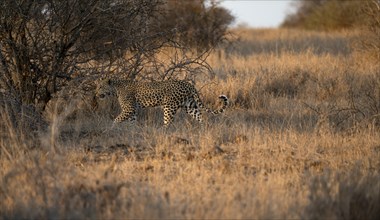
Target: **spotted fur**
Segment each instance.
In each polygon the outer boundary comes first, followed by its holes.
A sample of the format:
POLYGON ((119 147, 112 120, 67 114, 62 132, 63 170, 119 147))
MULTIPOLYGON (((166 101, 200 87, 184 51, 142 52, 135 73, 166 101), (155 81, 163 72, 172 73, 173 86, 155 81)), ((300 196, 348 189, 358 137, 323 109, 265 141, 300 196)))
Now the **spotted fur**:
POLYGON ((220 109, 214 110, 204 107, 197 91, 193 85, 185 81, 171 80, 156 82, 136 82, 124 79, 104 79, 97 85, 96 96, 102 99, 112 95, 116 95, 120 104, 122 111, 114 120, 116 122, 121 122, 127 120, 131 121, 136 120, 136 115, 139 108, 144 107, 154 107, 159 106, 162 108, 164 115, 164 125, 166 126, 171 123, 175 114, 179 108, 185 109, 187 113, 200 123, 202 123, 202 115, 201 110, 203 109, 213 114, 218 114, 224 112, 228 104, 228 99, 224 94, 218 97, 222 101, 223 105, 220 109))

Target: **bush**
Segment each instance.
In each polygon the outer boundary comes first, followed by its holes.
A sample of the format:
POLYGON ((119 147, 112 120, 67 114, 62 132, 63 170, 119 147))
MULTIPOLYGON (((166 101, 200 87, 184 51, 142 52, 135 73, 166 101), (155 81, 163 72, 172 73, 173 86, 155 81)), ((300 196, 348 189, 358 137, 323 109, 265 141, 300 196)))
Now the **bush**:
MULTIPOLYGON (((110 72, 125 75, 133 78, 142 73, 142 69, 149 66, 156 67, 161 65, 155 55, 165 48, 173 48, 177 50, 177 54, 195 47, 204 53, 219 43, 226 33, 227 25, 233 20, 229 12, 215 5, 208 7, 204 5, 205 1, 197 1, 127 0, 120 1, 114 0, 71 0, 65 1, 53 0, 33 1, 23 0, 19 1, 5 0, 0 5, 0 85, 8 91, 14 92, 24 104, 33 104, 42 110, 53 95, 71 80, 79 76, 86 76, 96 73, 110 72)), ((166 66, 164 71, 194 64, 203 65, 202 57, 197 54, 192 57, 177 58, 171 66, 166 66)))
POLYGON ((318 0, 314 0, 312 1, 301 1, 297 7, 296 13, 288 15, 282 25, 284 27, 292 27, 309 29, 314 30, 323 30, 327 31, 341 29, 345 29, 364 25, 367 19, 367 16, 360 12, 369 0, 363 1, 344 1, 334 0, 330 1, 318 0))
POLYGON ((208 7, 205 6, 205 0, 201 0, 199 1, 167 1, 166 5, 167 9, 166 16, 163 17, 164 21, 161 22, 171 29, 176 30, 175 34, 182 44, 194 47, 201 51, 205 48, 215 47, 222 41, 223 41, 227 31, 228 25, 233 22, 234 18, 229 11, 221 7, 216 4, 212 4, 208 7))
POLYGON ((311 30, 333 31, 334 30, 349 29, 353 28, 360 29, 361 35, 356 41, 354 45, 354 48, 360 51, 370 52, 368 53, 377 60, 380 60, 380 2, 375 0, 353 1, 345 1, 333 0, 329 1, 319 0, 315 0, 311 1, 300 1, 296 13, 288 15, 282 24, 281 27, 300 28, 311 30))
POLYGON ((369 53, 371 57, 374 57, 376 61, 380 60, 380 1, 371 1, 366 4, 363 8, 363 12, 368 18, 366 22, 364 27, 362 27, 361 35, 359 39, 359 44, 356 45, 358 50, 362 50, 369 53))

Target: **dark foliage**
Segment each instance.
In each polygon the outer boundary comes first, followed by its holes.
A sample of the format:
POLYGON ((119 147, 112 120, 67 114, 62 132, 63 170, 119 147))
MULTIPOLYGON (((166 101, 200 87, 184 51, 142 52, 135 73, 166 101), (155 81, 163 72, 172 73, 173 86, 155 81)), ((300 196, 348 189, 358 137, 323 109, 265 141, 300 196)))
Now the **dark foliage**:
MULTIPOLYGON (((51 0, 32 1, 28 0, 4 0, 0 4, 0 87, 17 95, 22 103, 34 105, 43 110, 53 95, 71 80, 79 76, 108 72, 124 75, 135 78, 147 64, 155 62, 155 54, 168 47, 184 49, 201 48, 200 54, 205 53, 221 41, 226 33, 226 27, 232 20, 231 15, 225 10, 215 5, 204 7, 204 1, 127 0, 69 0, 65 1, 51 0), (196 17, 189 17, 193 12, 196 17)), ((184 64, 196 63, 197 59, 204 61, 203 57, 196 56, 184 64)))

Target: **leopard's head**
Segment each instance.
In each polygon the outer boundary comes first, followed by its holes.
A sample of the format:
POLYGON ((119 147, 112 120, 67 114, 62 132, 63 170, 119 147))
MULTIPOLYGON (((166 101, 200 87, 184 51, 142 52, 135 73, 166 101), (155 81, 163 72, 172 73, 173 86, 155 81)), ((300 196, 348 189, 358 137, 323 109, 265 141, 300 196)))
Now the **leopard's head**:
POLYGON ((108 96, 115 96, 116 94, 116 90, 112 84, 112 80, 110 79, 104 79, 97 83, 96 91, 96 95, 99 99, 103 99, 107 97, 108 96))

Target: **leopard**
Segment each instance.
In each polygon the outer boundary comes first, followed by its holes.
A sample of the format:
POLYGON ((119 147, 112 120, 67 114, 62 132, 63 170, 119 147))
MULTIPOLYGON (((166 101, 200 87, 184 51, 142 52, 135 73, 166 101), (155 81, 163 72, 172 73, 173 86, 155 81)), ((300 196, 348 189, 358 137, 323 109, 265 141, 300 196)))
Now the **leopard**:
POLYGON ((149 107, 161 107, 163 114, 163 122, 165 127, 167 127, 171 124, 178 109, 184 109, 190 116, 201 124, 203 124, 202 111, 203 110, 214 115, 219 114, 224 112, 229 104, 229 100, 226 95, 220 95, 219 98, 222 105, 221 107, 215 110, 205 107, 200 98, 199 94, 194 85, 187 81, 181 80, 169 80, 146 82, 140 82, 128 79, 118 78, 109 78, 100 80, 97 84, 95 95, 101 100, 111 96, 116 96, 122 111, 114 120, 114 124, 120 123, 124 121, 136 121, 139 109, 149 107))

